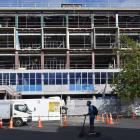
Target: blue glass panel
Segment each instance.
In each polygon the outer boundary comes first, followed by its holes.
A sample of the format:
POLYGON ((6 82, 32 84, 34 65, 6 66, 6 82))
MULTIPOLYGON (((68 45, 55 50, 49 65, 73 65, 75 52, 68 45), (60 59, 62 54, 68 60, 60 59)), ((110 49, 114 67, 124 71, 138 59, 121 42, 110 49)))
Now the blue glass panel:
POLYGON ((61 85, 62 83, 62 73, 56 73, 56 85, 61 85))
POLYGON ((85 73, 82 73, 82 79, 87 79, 87 73, 83 72, 85 73))
POLYGON ((76 84, 81 84, 81 73, 76 73, 76 84))
POLYGON ((47 85, 48 85, 48 73, 44 73, 44 84, 47 85))
POLYGON ((2 74, 0 74, 0 85, 2 85, 2 74))
POLYGON ((18 92, 23 91, 22 85, 17 85, 16 89, 18 92))
POLYGON ((108 77, 108 84, 112 84, 113 80, 113 74, 114 73, 111 72, 107 73, 108 77))
POLYGON ((101 73, 97 72, 95 74, 95 84, 100 84, 100 74, 101 73))
POLYGON ((82 84, 87 84, 87 79, 83 79, 82 77, 82 84))
POLYGON ((29 79, 29 73, 23 73, 23 78, 28 79, 29 79))
POLYGON ((54 79, 55 79, 55 73, 49 73, 49 78, 54 79))
POLYGON ((87 90, 93 91, 94 89, 94 85, 89 84, 87 87, 87 90))
POLYGON ((106 73, 104 72, 101 73, 101 78, 106 79, 106 73))
POLYGON ((55 85, 55 73, 49 73, 49 85, 55 85))
POLYGON ((113 77, 113 73, 112 72, 108 72, 107 75, 108 75, 108 79, 112 79, 113 77))
POLYGON ((56 73, 56 80, 57 78, 60 79, 62 78, 62 73, 56 73))
POLYGON ((30 91, 35 91, 36 90, 36 86, 34 85, 30 85, 30 91))
POLYGON ((68 79, 63 79, 63 85, 67 85, 68 83, 68 79))
POLYGON ((22 85, 22 73, 18 73, 17 75, 18 81, 17 85, 18 83, 18 85, 22 85))
POLYGON ((30 73, 30 85, 35 85, 35 73, 30 73))
POLYGON ((5 85, 9 85, 9 73, 4 73, 3 76, 3 84, 5 85))
POLYGON ((75 84, 75 79, 70 79, 70 84, 75 84))
POLYGON ((82 85, 82 90, 91 91, 93 91, 94 90, 94 86, 93 85, 89 85, 85 84, 86 85, 82 85))
POLYGON ((75 77, 75 73, 70 73, 70 79, 74 79, 75 77))
POLYGON ((63 82, 63 86, 64 85, 68 84, 68 73, 63 73, 63 80, 62 78, 63 82))
POLYGON ((62 79, 56 79, 56 85, 61 85, 62 83, 62 79))
POLYGON ((72 84, 70 85, 69 86, 69 90, 71 91, 75 91, 75 86, 76 85, 72 84))
POLYGON ((106 82, 106 73, 101 73, 101 84, 105 84, 106 82))
POLYGON ((93 84, 93 79, 88 79, 88 84, 93 84))
POLYGON ((88 73, 88 78, 91 79, 93 78, 93 73, 88 73))
POLYGON ((42 81, 41 83, 41 73, 36 73, 36 85, 41 85, 42 81))
POLYGON ((106 84, 106 79, 101 79, 101 84, 106 84))
POLYGON ((68 75, 68 73, 63 73, 63 79, 67 79, 68 75))
POLYGON ((11 73, 10 76, 10 85, 16 85, 16 74, 15 73, 11 73))
POLYGON ((99 72, 95 72, 95 79, 100 79, 100 73, 99 72))
POLYGON ((22 91, 29 91, 29 85, 23 85, 22 87, 22 91))
POLYGON ((78 84, 76 86, 76 91, 81 91, 81 86, 82 85, 78 84))
POLYGON ((23 78, 23 85, 29 85, 29 74, 28 73, 24 73, 22 74, 23 78))
POLYGON ((30 77, 31 79, 35 79, 35 73, 30 73, 30 77))
POLYGON ((87 86, 87 84, 82 84, 82 90, 86 90, 87 86))
POLYGON ((95 79, 95 84, 100 84, 100 79, 95 79))
POLYGON ((42 91, 42 85, 36 85, 36 91, 42 91))
POLYGON ((76 73, 76 79, 79 78, 77 79, 81 78, 81 73, 76 73))

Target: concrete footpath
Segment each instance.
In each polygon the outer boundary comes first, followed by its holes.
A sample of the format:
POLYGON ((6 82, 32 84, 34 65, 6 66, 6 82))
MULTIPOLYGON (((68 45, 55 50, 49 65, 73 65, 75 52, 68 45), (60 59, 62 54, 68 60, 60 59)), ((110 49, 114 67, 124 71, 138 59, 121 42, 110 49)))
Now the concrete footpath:
MULTIPOLYGON (((86 136, 82 138, 79 138, 78 135, 80 131, 83 119, 84 118, 76 118, 76 116, 73 120, 73 118, 69 118, 68 121, 68 126, 66 127, 60 127, 60 123, 59 121, 51 122, 43 122, 43 128, 37 128, 37 123, 32 123, 31 125, 17 128, 9 129, 5 125, 4 128, 0 129, 0 139, 3 140, 27 140, 25 139, 41 140, 45 139, 50 140, 72 140, 89 139, 108 140, 126 140, 124 139, 131 140, 139 140, 140 138, 140 120, 124 119, 119 120, 119 121, 117 124, 111 125, 102 124, 101 122, 97 122, 95 123, 96 131, 100 132, 102 136, 98 137, 88 137, 86 136)), ((88 129, 88 121, 87 119, 86 124, 85 130, 87 133, 88 129)))

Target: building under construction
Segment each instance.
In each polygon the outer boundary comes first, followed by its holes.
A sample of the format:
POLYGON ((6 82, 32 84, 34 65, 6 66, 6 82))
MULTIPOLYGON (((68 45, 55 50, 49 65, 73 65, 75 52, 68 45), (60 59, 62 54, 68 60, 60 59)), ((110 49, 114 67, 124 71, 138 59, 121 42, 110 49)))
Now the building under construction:
POLYGON ((112 81, 113 76, 120 71, 121 61, 120 62, 119 52, 115 49, 123 49, 119 41, 119 37, 122 35, 126 35, 134 39, 135 41, 140 42, 140 8, 118 7, 115 5, 107 5, 107 7, 100 5, 98 8, 89 3, 59 3, 56 5, 43 5, 35 4, 27 5, 20 3, 11 5, 1 5, 0 8, 0 98, 9 98, 22 95, 22 98, 28 98, 56 95, 84 97, 90 97, 94 95, 111 94, 112 92, 110 85, 112 81))

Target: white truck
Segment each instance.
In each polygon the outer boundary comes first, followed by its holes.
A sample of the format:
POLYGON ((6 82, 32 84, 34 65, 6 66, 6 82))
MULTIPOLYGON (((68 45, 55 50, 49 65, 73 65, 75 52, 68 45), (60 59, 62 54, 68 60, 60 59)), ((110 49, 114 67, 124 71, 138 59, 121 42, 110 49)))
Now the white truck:
POLYGON ((32 113, 29 109, 27 105, 23 102, 12 101, 8 100, 1 100, 0 103, 0 119, 1 117, 3 122, 5 121, 9 121, 12 116, 13 122, 13 124, 15 127, 22 126, 26 123, 31 122, 32 118, 32 113))
POLYGON ((19 102, 22 101, 24 101, 28 106, 32 112, 32 121, 38 121, 39 118, 39 116, 42 121, 56 120, 60 120, 60 100, 55 99, 51 99, 47 98, 48 99, 20 99, 19 102))

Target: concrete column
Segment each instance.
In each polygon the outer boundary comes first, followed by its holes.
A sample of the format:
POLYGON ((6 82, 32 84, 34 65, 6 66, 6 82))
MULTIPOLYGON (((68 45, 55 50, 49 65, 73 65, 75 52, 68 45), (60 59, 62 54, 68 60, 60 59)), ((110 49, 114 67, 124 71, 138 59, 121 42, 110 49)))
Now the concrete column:
POLYGON ((70 69, 70 56, 69 51, 70 47, 69 42, 69 32, 67 27, 66 29, 66 44, 67 50, 66 63, 66 69, 70 69))
POLYGON ((18 14, 16 14, 15 19, 15 27, 18 28, 18 14))
POLYGON ((96 35, 95 31, 95 27, 93 30, 93 48, 96 48, 96 38, 95 33, 96 35))
POLYGON ((116 14, 116 27, 119 27, 119 23, 118 14, 116 14))
POLYGON ((41 32, 41 37, 42 41, 41 39, 41 44, 42 46, 41 47, 43 50, 44 46, 44 31, 42 27, 41 32))
POLYGON ((117 67, 120 68, 120 55, 118 50, 117 53, 117 67))
POLYGON ((16 50, 20 49, 19 39, 18 32, 15 28, 14 31, 14 47, 16 50))
POLYGON ((68 13, 66 16, 66 27, 68 28, 69 23, 68 18, 68 13))
POLYGON ((66 46, 68 50, 70 49, 69 40, 69 32, 67 27, 66 30, 66 46))
POLYGON ((67 51, 66 60, 66 69, 70 69, 70 55, 69 51, 67 51))
POLYGON ((93 50, 92 52, 92 69, 96 68, 95 67, 95 54, 93 50))
POLYGON ((94 14, 91 14, 91 28, 94 28, 94 14))
POLYGON ((41 13, 40 19, 41 17, 41 27, 45 26, 44 25, 44 18, 42 14, 41 13))
POLYGON ((94 46, 94 31, 92 31, 91 34, 91 47, 93 50, 94 46))
POLYGON ((19 55, 17 50, 15 53, 15 69, 18 69, 20 67, 19 64, 19 55))
POLYGON ((45 52, 41 51, 41 69, 44 69, 44 53, 45 52))

